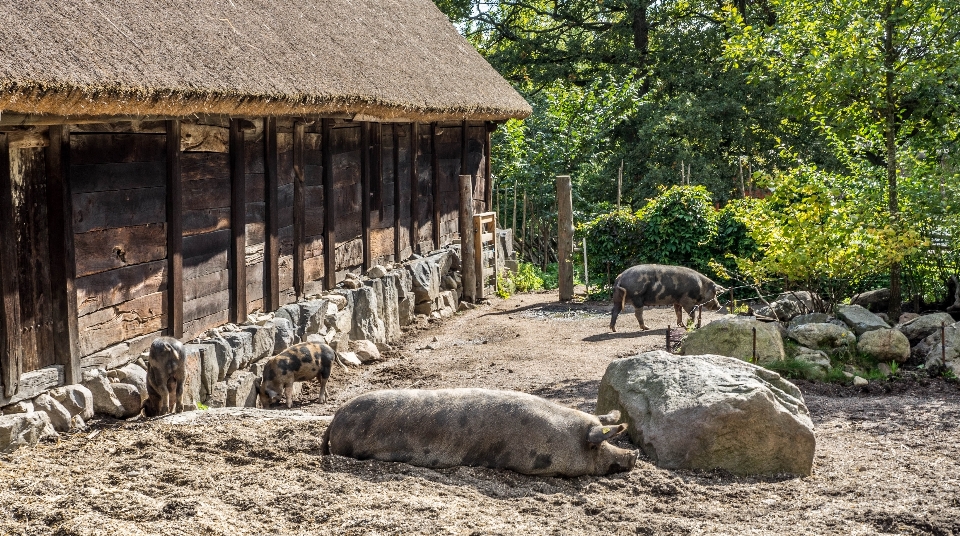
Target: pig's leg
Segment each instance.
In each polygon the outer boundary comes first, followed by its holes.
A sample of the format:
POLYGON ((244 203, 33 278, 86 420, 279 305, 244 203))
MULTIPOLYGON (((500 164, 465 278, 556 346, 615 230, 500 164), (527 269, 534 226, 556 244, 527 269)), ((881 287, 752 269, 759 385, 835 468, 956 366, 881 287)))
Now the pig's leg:
POLYGON ((643 318, 643 306, 644 302, 642 297, 638 296, 639 297, 634 297, 632 301, 635 308, 635 316, 637 319, 641 330, 646 330, 648 329, 645 325, 643 318))
POLYGON ((682 313, 683 309, 680 303, 674 303, 675 311, 677 319, 677 323, 678 327, 685 327, 685 326, 682 320, 682 313))
POLYGON ((327 378, 323 377, 323 372, 321 371, 316 377, 317 381, 321 384, 320 396, 319 400, 321 404, 325 404, 327 400, 326 386, 327 382, 327 378))
POLYGON ((172 377, 168 382, 167 387, 169 410, 172 413, 178 413, 182 411, 182 401, 183 383, 172 377))
POLYGON ((618 316, 622 310, 626 296, 626 291, 621 287, 615 286, 613 294, 613 306, 610 327, 611 331, 615 332, 616 321, 618 316))
POLYGON ((293 405, 293 383, 292 378, 284 382, 284 394, 286 402, 288 409, 291 409, 293 405))

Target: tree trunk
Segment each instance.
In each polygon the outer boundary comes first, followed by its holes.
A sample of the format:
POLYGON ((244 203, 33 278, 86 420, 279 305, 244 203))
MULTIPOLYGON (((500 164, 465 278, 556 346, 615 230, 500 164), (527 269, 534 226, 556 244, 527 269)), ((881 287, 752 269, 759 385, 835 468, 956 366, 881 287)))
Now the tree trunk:
MULTIPOLYGON (((884 119, 884 126, 886 146, 886 164, 888 184, 888 207, 891 225, 899 225, 899 218, 897 172, 898 162, 897 157, 896 136, 897 132, 896 101, 894 93, 896 51, 893 45, 895 28, 891 2, 888 1, 884 8, 885 29, 884 34, 885 100, 884 119)), ((898 260, 890 264, 890 299, 888 309, 888 314, 893 322, 900 318, 901 311, 902 296, 901 281, 901 265, 898 260)))

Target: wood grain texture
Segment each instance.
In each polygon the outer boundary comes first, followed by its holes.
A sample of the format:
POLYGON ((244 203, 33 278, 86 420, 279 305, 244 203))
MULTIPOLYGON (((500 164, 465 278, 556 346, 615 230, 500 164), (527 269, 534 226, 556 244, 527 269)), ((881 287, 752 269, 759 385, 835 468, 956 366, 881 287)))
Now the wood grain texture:
POLYGON ((183 197, 183 183, 181 175, 181 122, 177 120, 167 121, 166 187, 167 197, 167 238, 166 251, 168 263, 167 305, 168 333, 175 338, 182 338, 184 321, 183 262, 183 218, 184 214, 183 197))
POLYGON ((232 119, 230 126, 230 156, 231 190, 231 268, 232 278, 231 287, 233 291, 230 302, 231 321, 237 323, 245 321, 247 317, 245 254, 246 240, 245 232, 246 214, 246 202, 245 195, 246 191, 245 158, 244 154, 245 142, 240 120, 232 119))

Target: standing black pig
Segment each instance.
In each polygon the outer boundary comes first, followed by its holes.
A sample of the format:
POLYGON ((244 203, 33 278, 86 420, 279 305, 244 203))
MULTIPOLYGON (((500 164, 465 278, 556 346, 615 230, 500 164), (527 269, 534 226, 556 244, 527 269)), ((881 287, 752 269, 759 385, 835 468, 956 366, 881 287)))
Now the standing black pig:
POLYGON ((678 326, 684 327, 681 309, 686 310, 692 319, 694 307, 701 304, 712 311, 721 308, 715 296, 723 290, 713 281, 699 272, 685 267, 653 264, 642 264, 627 269, 617 277, 613 290, 613 305, 610 329, 615 332, 616 320, 628 297, 634 305, 636 317, 642 330, 648 329, 644 324, 642 312, 643 306, 674 305, 678 326))
POLYGON ((601 475, 633 469, 638 452, 616 447, 605 441, 626 431, 627 424, 614 424, 619 418, 619 411, 599 417, 520 392, 467 388, 434 390, 388 390, 368 392, 349 401, 337 411, 323 438, 323 452, 361 459, 401 462, 432 468, 442 468, 462 465, 506 469, 529 475, 568 476, 601 475))
POLYGON ((186 359, 185 350, 181 342, 171 337, 159 337, 152 342, 150 347, 147 380, 147 386, 148 398, 144 407, 144 414, 149 417, 159 416, 170 412, 179 413, 182 409, 182 402, 183 386, 185 378, 185 367, 186 359))

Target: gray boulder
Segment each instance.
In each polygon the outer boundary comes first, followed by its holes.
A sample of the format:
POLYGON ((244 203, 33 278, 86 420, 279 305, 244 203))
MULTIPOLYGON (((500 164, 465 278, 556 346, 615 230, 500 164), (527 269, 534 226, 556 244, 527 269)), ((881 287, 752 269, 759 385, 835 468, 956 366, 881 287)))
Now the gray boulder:
POLYGON ((3 406, 2 413, 4 415, 21 414, 32 413, 34 410, 34 406, 32 400, 22 400, 4 407, 3 406))
POLYGON ((434 305, 440 293, 440 283, 441 277, 440 268, 436 263, 429 259, 424 259, 408 264, 411 276, 412 286, 414 297, 414 309, 416 314, 425 314, 429 315, 434 309, 434 305))
POLYGON ((385 267, 381 265, 376 265, 369 269, 366 274, 366 277, 372 279, 376 279, 384 277, 388 273, 385 267))
POLYGON ((256 407, 258 399, 257 387, 257 383, 259 379, 254 373, 246 371, 238 371, 229 377, 226 383, 226 401, 225 405, 228 407, 256 407))
POLYGON ((34 399, 35 410, 45 412, 54 428, 58 432, 68 432, 71 428, 71 420, 72 416, 66 408, 48 394, 42 394, 34 399))
POLYGON ((903 333, 912 344, 916 344, 935 332, 939 332, 941 325, 946 326, 952 325, 955 322, 950 314, 941 312, 920 316, 906 322, 896 327, 903 333))
POLYGON ((683 355, 719 354, 748 361, 753 358, 753 331, 756 327, 756 354, 758 362, 765 363, 780 361, 785 358, 783 342, 778 329, 774 324, 760 322, 753 317, 727 316, 711 322, 696 330, 688 333, 682 348, 683 355))
POLYGON ((135 386, 145 402, 148 396, 147 389, 147 371, 140 367, 134 364, 129 364, 118 370, 121 374, 118 378, 119 383, 126 383, 135 386))
POLYGON ((906 336, 896 329, 887 328, 869 331, 860 336, 857 345, 858 351, 871 356, 881 362, 887 362, 894 361, 903 364, 910 356, 910 343, 906 336))
POLYGON ((381 356, 380 352, 376 344, 369 340, 357 340, 354 344, 354 352, 361 362, 365 363, 372 361, 379 360, 381 356))
POLYGON ((93 396, 90 390, 83 385, 75 384, 53 389, 48 393, 69 411, 72 417, 78 415, 84 420, 88 420, 94 417, 94 409, 93 396))
POLYGON ((380 318, 383 320, 385 341, 394 341, 402 335, 402 331, 400 326, 399 299, 398 288, 399 278, 391 273, 386 276, 374 282, 373 287, 377 293, 378 302, 380 309, 380 318))
MULTIPOLYGON (((82 385, 92 393, 94 413, 111 416, 117 418, 123 418, 126 412, 126 409, 115 393, 114 389, 107 376, 100 370, 93 370, 85 374, 86 378, 82 385)), ((135 390, 136 388, 127 384, 118 384, 118 386, 123 385, 135 390)), ((139 391, 136 391, 137 397, 140 397, 139 391)))
POLYGON ((231 364, 228 368, 228 374, 240 368, 244 367, 252 360, 253 352, 253 334, 246 331, 238 331, 236 332, 224 333, 223 337, 231 347, 235 364, 231 364))
POLYGON ((7 453, 12 452, 22 447, 34 447, 40 439, 47 437, 55 437, 57 434, 46 412, 36 412, 13 414, 0 416, 0 452, 7 453))
POLYGON ((941 339, 941 334, 939 329, 919 343, 914 351, 924 362, 927 370, 937 370, 943 366, 960 377, 960 323, 955 323, 944 327, 944 339, 941 339))
POLYGON ((350 332, 351 338, 355 340, 367 339, 377 343, 386 341, 384 322, 380 315, 380 308, 374 288, 370 286, 366 286, 354 292, 354 303, 352 325, 350 332))
POLYGON ((858 337, 868 331, 879 329, 886 329, 890 327, 885 321, 862 306, 856 305, 847 305, 838 307, 837 312, 837 316, 847 324, 854 332, 858 337))
POLYGON ((275 330, 274 351, 274 355, 279 354, 294 344, 297 339, 297 335, 289 320, 282 318, 275 318, 269 323, 273 324, 275 330))
POLYGON ((596 409, 599 415, 618 409, 627 423, 629 436, 659 467, 671 469, 723 469, 739 475, 810 474, 815 451, 813 425, 799 389, 775 373, 737 359, 715 355, 695 355, 679 356, 663 351, 655 351, 611 362, 601 381, 596 409))
POLYGON ((273 323, 269 323, 262 326, 255 325, 243 326, 243 330, 251 335, 251 353, 248 362, 257 360, 274 355, 275 340, 276 336, 275 328, 273 323))
POLYGON ((207 406, 211 408, 218 408, 227 407, 228 385, 227 381, 221 381, 214 384, 211 389, 209 396, 206 402, 207 406))
POLYGON ((185 373, 183 385, 183 392, 180 400, 184 411, 189 411, 198 409, 199 405, 202 401, 201 394, 203 390, 204 374, 202 357, 199 352, 186 352, 185 363, 185 373))
POLYGON ((290 325, 297 337, 293 344, 299 343, 302 339, 303 327, 301 323, 301 313, 299 304, 294 303, 283 306, 275 312, 275 319, 283 319, 290 323, 290 325))
POLYGON ((119 404, 119 408, 114 415, 117 418, 128 418, 138 415, 142 410, 144 398, 136 386, 124 383, 112 383, 113 393, 119 404))
POLYGON ((825 378, 832 367, 831 361, 825 352, 801 346, 797 348, 795 359, 808 363, 812 366, 803 373, 806 380, 820 380, 825 378))
POLYGON ((770 303, 770 307, 764 306, 754 309, 758 316, 775 317, 780 321, 788 321, 799 315, 811 313, 815 310, 815 301, 820 301, 817 296, 807 291, 799 291, 795 292, 789 292, 781 294, 776 300, 770 303))
POLYGON ((851 305, 858 305, 872 312, 880 312, 888 310, 891 293, 889 289, 884 288, 865 292, 853 296, 850 301, 851 305))
POLYGON ((856 337, 850 330, 832 323, 812 323, 801 325, 789 330, 789 337, 803 346, 814 349, 831 351, 840 348, 851 348, 856 342, 856 337))
POLYGON ((326 329, 325 320, 328 310, 328 301, 324 299, 307 301, 300 304, 301 312, 301 324, 303 328, 301 335, 301 340, 305 340, 307 335, 314 334, 324 335, 326 329))
POLYGON ((808 314, 799 315, 791 319, 788 326, 790 330, 805 324, 820 323, 828 323, 832 317, 825 313, 810 313, 808 314))

